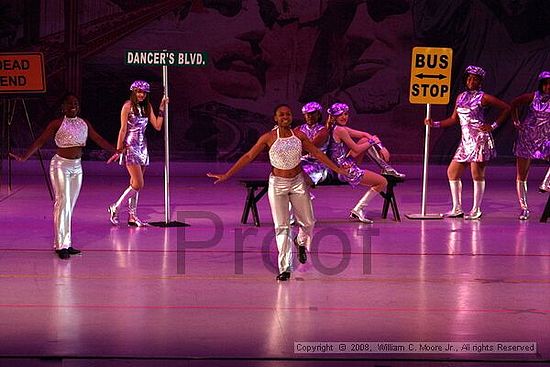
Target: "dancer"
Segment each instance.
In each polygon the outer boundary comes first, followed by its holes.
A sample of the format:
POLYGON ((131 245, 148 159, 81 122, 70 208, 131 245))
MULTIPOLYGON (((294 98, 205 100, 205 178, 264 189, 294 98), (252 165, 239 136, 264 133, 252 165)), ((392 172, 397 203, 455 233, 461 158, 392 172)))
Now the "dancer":
MULTIPOLYGON (((325 154, 326 154, 328 146, 328 139, 323 139, 323 135, 321 133, 325 130, 325 126, 321 123, 322 119, 322 106, 316 102, 308 102, 302 108, 302 113, 304 117, 305 123, 296 128, 295 131, 300 131, 305 134, 307 138, 325 154)), ((310 185, 316 185, 326 180, 329 176, 329 169, 311 154, 306 154, 301 157, 301 162, 303 170, 306 175, 306 179, 310 185)))
POLYGON ((275 228, 276 239, 278 250, 278 263, 279 273, 275 279, 282 281, 290 279, 292 265, 291 228, 289 221, 289 202, 291 203, 298 223, 300 227, 299 232, 293 242, 298 246, 299 254, 299 261, 304 264, 307 260, 306 247, 310 247, 315 220, 308 189, 300 162, 303 148, 331 169, 342 175, 347 175, 346 169, 338 167, 324 154, 300 131, 295 132, 291 129, 292 115, 289 105, 281 104, 274 109, 274 121, 278 124, 276 128, 262 135, 251 149, 246 153, 224 174, 218 174, 208 173, 207 176, 216 179, 215 183, 220 183, 228 179, 253 160, 264 150, 268 150, 272 171, 269 178, 268 196, 275 228))
POLYGON ((327 130, 329 134, 329 150, 331 159, 340 167, 349 167, 349 176, 339 175, 339 180, 346 182, 355 187, 359 185, 369 186, 370 188, 357 203, 350 212, 350 218, 354 218, 359 220, 364 223, 373 223, 373 221, 365 216, 364 209, 374 197, 376 197, 387 185, 387 180, 381 175, 371 171, 359 168, 353 157, 359 157, 365 152, 375 145, 379 144, 380 140, 375 136, 364 132, 351 129, 346 126, 349 119, 349 106, 343 103, 334 103, 327 111, 329 115, 327 122, 327 130), (354 138, 359 139, 359 141, 355 143, 354 138))
POLYGON ((482 215, 481 206, 485 188, 485 173, 487 162, 496 156, 493 138, 491 132, 504 122, 510 112, 510 106, 503 101, 482 91, 481 86, 486 73, 482 67, 470 65, 466 68, 464 76, 466 91, 462 92, 457 98, 453 115, 441 121, 434 121, 430 118, 425 120, 425 124, 435 128, 451 126, 460 122, 462 135, 460 144, 447 171, 453 205, 452 209, 443 215, 450 218, 463 217, 467 220, 479 219, 482 215), (462 184, 461 179, 464 169, 470 163, 474 195, 472 209, 468 214, 464 214, 461 203, 462 184), (500 110, 498 118, 491 124, 485 124, 485 111, 488 106, 494 107, 500 110))
POLYGON ((113 145, 108 142, 95 131, 90 122, 78 116, 80 109, 78 98, 73 94, 68 94, 63 98, 62 110, 64 117, 50 121, 43 133, 36 139, 22 156, 10 153, 12 157, 18 161, 25 161, 53 137, 57 148, 56 153, 50 161, 50 178, 55 194, 54 210, 53 214, 54 220, 54 249, 60 259, 69 259, 71 255, 79 254, 81 251, 72 246, 72 214, 81 189, 83 174, 81 164, 82 151, 88 137, 102 148, 115 153, 114 157, 118 156, 113 145))
MULTIPOLYGON (((538 76, 538 87, 537 91, 524 94, 514 99, 511 104, 513 121, 518 131, 517 138, 514 145, 514 154, 516 157, 516 166, 517 170, 516 183, 516 187, 518 199, 521 210, 519 217, 520 220, 527 220, 530 215, 527 199, 527 179, 532 158, 537 159, 550 160, 550 71, 543 71, 538 76), (519 107, 529 105, 525 119, 520 122, 519 113, 519 107)), ((540 187, 541 191, 549 191, 550 185, 550 168, 540 187)))
POLYGON ((114 226, 119 224, 119 210, 124 202, 128 201, 128 225, 140 227, 148 224, 140 220, 137 215, 137 207, 139 196, 139 191, 144 187, 144 175, 145 169, 149 164, 149 158, 145 130, 149 122, 157 131, 161 129, 164 117, 164 109, 169 100, 164 96, 160 104, 158 118, 154 112, 150 100, 150 85, 146 81, 136 80, 130 86, 131 94, 130 99, 124 103, 121 112, 121 124, 117 144, 117 149, 123 152, 125 163, 130 176, 130 184, 116 201, 108 207, 111 222, 114 226))

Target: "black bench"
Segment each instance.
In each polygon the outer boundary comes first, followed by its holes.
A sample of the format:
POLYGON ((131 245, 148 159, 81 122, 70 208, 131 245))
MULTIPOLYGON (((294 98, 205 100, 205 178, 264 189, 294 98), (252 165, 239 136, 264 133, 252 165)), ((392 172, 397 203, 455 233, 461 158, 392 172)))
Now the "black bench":
MULTIPOLYGON (((239 180, 247 188, 247 194, 241 220, 241 224, 247 224, 250 213, 251 211, 255 227, 260 227, 260 220, 256 203, 268 192, 268 180, 255 180, 251 179, 249 180, 239 180)), ((394 220, 400 222, 401 220, 395 196, 394 189, 397 184, 404 182, 404 178, 398 178, 388 175, 382 175, 387 179, 388 183, 385 192, 380 192, 380 194, 384 200, 381 217, 386 220, 390 206, 392 209, 394 220)), ((328 180, 316 186, 346 185, 348 184, 334 179, 332 180, 328 180)))
POLYGON ((542 215, 539 222, 546 223, 548 219, 550 216, 550 196, 549 194, 548 198, 545 208, 542 215))

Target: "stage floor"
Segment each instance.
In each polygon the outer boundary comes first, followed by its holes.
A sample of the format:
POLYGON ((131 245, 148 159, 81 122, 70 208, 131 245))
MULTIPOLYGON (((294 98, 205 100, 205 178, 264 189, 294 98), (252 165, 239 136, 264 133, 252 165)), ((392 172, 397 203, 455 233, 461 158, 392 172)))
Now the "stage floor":
MULTIPOLYGON (((408 166, 401 168, 412 177, 395 189, 402 222, 393 221, 391 209, 387 220, 380 219, 382 198, 375 199, 367 209, 374 225, 350 221, 347 214, 365 190, 345 186, 321 187, 315 190, 316 237, 306 265, 297 262, 290 282, 275 282, 276 250, 267 196, 258 203, 262 227, 240 224, 246 190, 237 179, 245 177, 265 177, 264 170, 249 170, 225 184, 217 185, 202 175, 209 169, 199 164, 188 173, 172 169, 170 199, 171 219, 184 221, 191 226, 175 228, 111 226, 106 209, 129 183, 123 170, 99 168, 97 164, 84 162, 85 179, 73 220, 73 244, 84 253, 61 261, 52 250, 52 205, 40 170, 15 172, 10 193, 3 181, 0 194, 1 229, 0 249, 0 366, 415 366, 499 366, 529 362, 530 367, 550 364, 550 223, 538 222, 549 194, 537 194, 537 187, 547 167, 534 167, 530 177, 529 199, 532 215, 529 221, 519 221, 513 167, 489 167, 482 219, 408 220, 404 215, 420 212, 421 190, 420 167, 408 166), (346 353, 299 353, 307 342, 346 346, 346 353), (508 353, 494 349, 498 343, 536 343, 536 352, 508 353), (423 348, 436 348, 449 342, 472 349, 435 352, 423 348), (398 345, 410 345, 412 349, 398 350, 398 345)), ((139 213, 143 220, 165 221, 162 168, 152 169, 140 198, 139 213)), ((428 213, 439 213, 450 209, 450 196, 443 166, 430 168, 428 213)), ((473 187, 468 174, 464 180, 463 204, 470 210, 473 187)))

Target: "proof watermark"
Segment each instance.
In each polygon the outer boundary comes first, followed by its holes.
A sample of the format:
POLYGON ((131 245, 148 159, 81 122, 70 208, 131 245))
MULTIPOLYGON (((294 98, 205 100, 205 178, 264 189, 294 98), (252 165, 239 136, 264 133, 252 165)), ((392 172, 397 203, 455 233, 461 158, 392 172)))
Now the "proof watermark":
MULTIPOLYGON (((189 234, 198 231, 192 227, 177 227, 177 274, 184 274, 188 272, 187 260, 190 253, 198 251, 215 251, 216 247, 223 246, 227 251, 228 239, 233 253, 233 273, 237 275, 244 274, 246 270, 244 262, 245 248, 245 242, 250 241, 257 244, 261 253, 261 262, 266 269, 275 274, 279 272, 273 253, 277 251, 277 246, 275 232, 272 228, 262 234, 258 228, 226 228, 219 216, 212 212, 206 211, 177 211, 177 221, 185 222, 189 219, 198 219, 208 224, 200 227, 200 239, 191 239, 189 234)), ((311 238, 308 254, 308 260, 319 273, 329 276, 343 273, 351 266, 352 258, 355 262, 360 261, 361 273, 365 275, 372 272, 371 255, 372 237, 376 237, 380 234, 378 228, 358 229, 356 234, 351 238, 350 234, 337 227, 330 226, 315 230, 311 238), (320 250, 330 248, 330 259, 325 258, 320 250)), ((298 231, 289 229, 288 235, 290 245, 294 248, 294 240, 298 231)))
POLYGON ((353 354, 357 353, 362 354, 370 353, 383 354, 409 354, 413 353, 430 354, 533 354, 537 353, 537 346, 536 342, 361 342, 294 342, 294 354, 353 354))

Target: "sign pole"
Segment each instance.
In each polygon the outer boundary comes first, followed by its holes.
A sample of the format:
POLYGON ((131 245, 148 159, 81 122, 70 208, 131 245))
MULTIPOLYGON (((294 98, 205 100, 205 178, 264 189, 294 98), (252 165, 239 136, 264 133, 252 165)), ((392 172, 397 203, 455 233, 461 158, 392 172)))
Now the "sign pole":
MULTIPOLYGON (((409 214, 405 216, 409 219, 443 219, 443 216, 440 214, 426 214, 427 189, 429 156, 430 125, 425 125, 425 135, 424 152, 423 165, 422 186, 421 209, 421 214, 409 214)), ((426 119, 431 118, 431 104, 427 103, 426 106, 426 119)))
MULTIPOLYGON (((445 48, 415 47, 413 50, 411 66, 411 89, 409 99, 411 103, 426 103, 426 119, 431 118, 431 104, 449 104, 450 81, 452 61, 452 49, 445 48)), ((405 216, 409 219, 441 219, 444 217, 440 214, 426 214, 427 190, 427 185, 429 156, 430 126, 425 125, 425 133, 423 165, 422 183, 421 214, 409 214, 405 216)))

